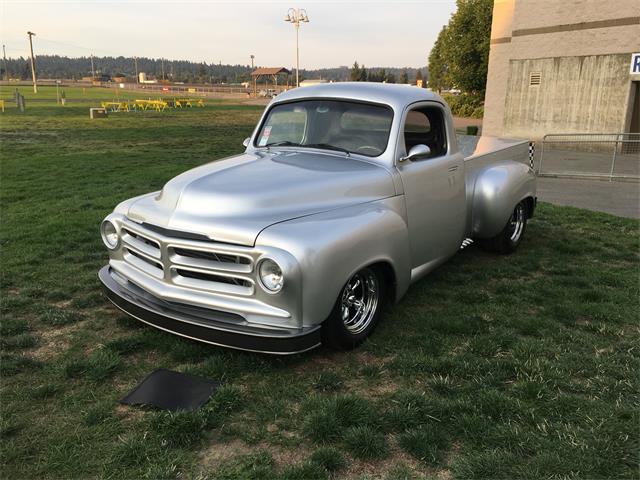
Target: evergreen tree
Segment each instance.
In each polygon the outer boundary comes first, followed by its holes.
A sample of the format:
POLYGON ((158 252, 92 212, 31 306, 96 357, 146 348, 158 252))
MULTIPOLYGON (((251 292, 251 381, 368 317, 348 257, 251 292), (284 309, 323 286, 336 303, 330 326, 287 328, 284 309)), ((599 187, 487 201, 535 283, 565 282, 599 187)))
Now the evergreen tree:
POLYGON ((368 79, 368 74, 367 70, 363 64, 360 70, 359 81, 366 82, 368 79))
POLYGON ((350 80, 353 81, 360 81, 361 71, 361 70, 357 61, 355 61, 351 69, 350 76, 350 80))
POLYGON ((399 83, 402 84, 408 84, 409 82, 408 72, 405 70, 403 70, 399 78, 399 83))

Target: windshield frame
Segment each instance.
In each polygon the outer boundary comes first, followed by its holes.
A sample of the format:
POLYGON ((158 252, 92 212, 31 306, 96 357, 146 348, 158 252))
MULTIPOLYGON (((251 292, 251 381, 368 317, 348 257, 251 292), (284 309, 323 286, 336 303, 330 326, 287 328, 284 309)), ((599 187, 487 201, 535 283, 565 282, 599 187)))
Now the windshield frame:
POLYGON ((288 104, 315 101, 331 101, 364 105, 384 108, 390 112, 389 127, 387 138, 384 149, 374 156, 368 155, 353 151, 349 151, 347 155, 357 155, 371 160, 380 158, 387 152, 391 143, 395 116, 395 112, 391 105, 383 103, 340 97, 327 97, 322 96, 318 97, 307 97, 275 102, 267 109, 262 117, 258 126, 255 131, 252 141, 251 146, 256 149, 285 148, 289 148, 293 149, 300 148, 312 150, 313 149, 334 153, 342 153, 336 149, 331 149, 314 146, 299 145, 283 146, 268 145, 262 146, 258 145, 258 139, 272 110, 277 107, 288 104))

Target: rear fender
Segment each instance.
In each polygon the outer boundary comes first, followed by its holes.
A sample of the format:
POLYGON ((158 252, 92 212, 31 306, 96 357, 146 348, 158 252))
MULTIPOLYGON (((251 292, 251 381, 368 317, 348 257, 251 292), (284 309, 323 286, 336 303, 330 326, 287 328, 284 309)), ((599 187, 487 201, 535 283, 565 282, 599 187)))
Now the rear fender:
POLYGON ((472 233, 475 238, 490 238, 502 231, 511 215, 515 206, 525 198, 535 198, 536 181, 534 172, 525 164, 511 161, 507 161, 489 166, 478 174, 474 185, 472 201, 472 233))

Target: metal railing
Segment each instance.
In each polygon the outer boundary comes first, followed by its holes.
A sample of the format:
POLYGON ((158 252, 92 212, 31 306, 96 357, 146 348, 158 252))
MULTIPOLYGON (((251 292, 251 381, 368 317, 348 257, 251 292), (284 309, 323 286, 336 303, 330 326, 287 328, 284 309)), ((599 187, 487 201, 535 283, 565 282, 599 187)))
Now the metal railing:
POLYGON ((615 179, 625 179, 640 180, 640 133, 614 133, 610 134, 590 133, 580 134, 548 134, 543 137, 540 150, 540 155, 537 172, 539 176, 602 178, 615 179))

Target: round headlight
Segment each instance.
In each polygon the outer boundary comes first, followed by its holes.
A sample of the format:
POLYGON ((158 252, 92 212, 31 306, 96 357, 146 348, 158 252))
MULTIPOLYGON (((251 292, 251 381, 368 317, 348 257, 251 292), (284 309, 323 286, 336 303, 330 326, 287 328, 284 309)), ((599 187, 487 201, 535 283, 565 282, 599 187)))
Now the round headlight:
POLYGON ((101 233, 104 244, 110 249, 114 250, 113 249, 117 248, 119 241, 119 237, 117 229, 113 222, 109 220, 104 220, 101 225, 101 233))
POLYGON ((261 284, 268 292, 275 293, 281 290, 284 282, 283 273, 279 265, 274 261, 268 258, 261 261, 259 267, 259 275, 261 284))

